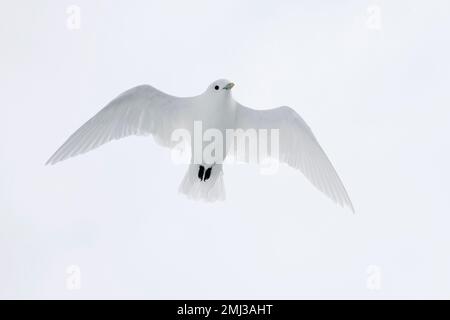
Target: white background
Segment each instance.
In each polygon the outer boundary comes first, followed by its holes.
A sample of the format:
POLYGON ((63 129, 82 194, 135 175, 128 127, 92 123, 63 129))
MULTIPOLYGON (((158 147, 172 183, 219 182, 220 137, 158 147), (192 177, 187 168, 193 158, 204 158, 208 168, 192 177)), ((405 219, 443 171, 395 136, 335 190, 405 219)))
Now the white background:
POLYGON ((450 298, 450 272, 449 121, 450 117, 449 62, 450 3, 446 1, 233 1, 1 1, 0 15, 0 298, 450 298), (312 128, 345 183, 357 213, 337 207, 308 183, 301 173, 284 166, 273 176, 260 175, 257 167, 242 165, 225 167, 226 202, 210 204, 192 202, 176 192, 187 167, 171 163, 169 150, 157 146, 151 138, 132 137, 107 145, 88 154, 51 167, 43 164, 68 136, 120 92, 145 82, 174 95, 187 96, 202 93, 210 82, 218 78, 228 78, 236 83, 233 93, 238 102, 258 109, 289 105, 299 112, 312 128), (65 11, 71 4, 81 8, 81 29, 67 28, 71 15, 65 11), (70 291, 72 275, 66 271, 73 264, 80 270, 79 289, 70 291))

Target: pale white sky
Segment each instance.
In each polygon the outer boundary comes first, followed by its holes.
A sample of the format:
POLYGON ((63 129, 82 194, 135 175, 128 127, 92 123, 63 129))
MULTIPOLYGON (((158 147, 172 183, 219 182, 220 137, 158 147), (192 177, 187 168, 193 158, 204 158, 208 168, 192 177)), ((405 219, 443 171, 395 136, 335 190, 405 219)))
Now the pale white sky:
POLYGON ((447 38, 450 27, 450 3, 446 1, 274 1, 2 1, 0 5, 0 84, 2 95, 0 126, 0 298, 443 298, 450 298, 449 211, 450 114, 449 65, 450 47, 447 38), (283 165, 276 176, 260 175, 257 166, 225 166, 226 203, 208 204, 191 202, 176 192, 187 167, 170 163, 170 153, 149 139, 134 137, 107 145, 91 153, 48 168, 42 165, 68 136, 120 92, 146 82, 174 95, 187 96, 201 93, 212 80, 225 77, 235 82, 234 98, 255 109, 290 105, 308 122, 340 174, 358 213, 342 210, 313 188, 300 173, 283 165), (81 29, 68 29, 66 8, 74 4, 81 9, 81 29), (74 264, 81 272, 81 289, 67 290, 67 268, 74 264))

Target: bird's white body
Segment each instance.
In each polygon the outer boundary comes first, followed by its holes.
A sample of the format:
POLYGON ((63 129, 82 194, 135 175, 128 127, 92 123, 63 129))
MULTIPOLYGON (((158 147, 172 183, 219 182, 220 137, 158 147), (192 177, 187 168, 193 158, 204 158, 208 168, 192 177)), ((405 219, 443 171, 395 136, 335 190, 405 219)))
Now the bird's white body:
MULTIPOLYGON (((338 204, 349 206, 353 211, 353 206, 343 185, 336 172, 308 126, 304 121, 292 108, 286 107, 264 110, 255 110, 243 106, 233 99, 231 91, 234 84, 225 79, 214 81, 203 94, 192 97, 182 98, 169 95, 147 85, 136 87, 121 94, 73 134, 49 160, 49 165, 89 151, 109 141, 132 135, 153 135, 157 142, 170 148, 176 146, 171 134, 178 129, 187 130, 191 135, 195 135, 195 123, 200 121, 203 130, 213 129, 219 131, 225 138, 227 129, 279 130, 279 151, 278 160, 302 171, 312 184, 338 204)), ((213 163, 206 162, 196 163, 194 157, 182 182, 179 190, 190 198, 210 201, 223 200, 225 196, 225 189, 223 181, 223 161, 230 151, 230 141, 224 140, 222 157, 213 163)), ((204 140, 201 146, 202 151, 206 146, 204 140)), ((191 150, 197 148, 192 144, 191 150)), ((190 139, 194 143, 196 139, 190 139)))
MULTIPOLYGON (((195 136, 194 127, 196 123, 201 123, 201 132, 211 129, 219 130, 224 138, 226 136, 226 130, 235 127, 236 111, 237 105, 229 92, 219 96, 210 90, 206 90, 204 94, 190 98, 188 104, 188 108, 192 110, 190 119, 188 120, 186 129, 190 132, 191 137, 195 136)), ((228 153, 229 142, 225 141, 222 152, 223 157, 218 162, 213 164, 204 162, 200 163, 194 163, 194 157, 192 156, 191 163, 179 188, 180 192, 195 200, 201 199, 211 202, 225 199, 225 188, 223 180, 223 169, 222 164, 228 153), (206 168, 212 168, 210 178, 205 181, 200 180, 198 177, 200 165, 206 168)), ((196 139, 191 139, 191 150, 195 150, 196 139)), ((201 151, 205 148, 209 141, 202 141, 201 151)))
POLYGON ((192 108, 192 118, 189 122, 189 126, 188 130, 193 134, 193 130, 194 122, 202 122, 202 130, 215 129, 220 131, 225 138, 226 133, 225 130, 235 127, 236 113, 237 105, 230 92, 218 97, 207 90, 204 94, 191 98, 190 104, 190 108, 192 108))

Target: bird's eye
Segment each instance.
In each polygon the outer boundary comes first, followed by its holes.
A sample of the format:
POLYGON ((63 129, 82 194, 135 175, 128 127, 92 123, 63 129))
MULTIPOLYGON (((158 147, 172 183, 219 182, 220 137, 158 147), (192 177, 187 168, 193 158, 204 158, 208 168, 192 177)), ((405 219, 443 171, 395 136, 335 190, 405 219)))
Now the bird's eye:
POLYGON ((215 90, 219 90, 219 86, 217 84, 214 88, 215 90))

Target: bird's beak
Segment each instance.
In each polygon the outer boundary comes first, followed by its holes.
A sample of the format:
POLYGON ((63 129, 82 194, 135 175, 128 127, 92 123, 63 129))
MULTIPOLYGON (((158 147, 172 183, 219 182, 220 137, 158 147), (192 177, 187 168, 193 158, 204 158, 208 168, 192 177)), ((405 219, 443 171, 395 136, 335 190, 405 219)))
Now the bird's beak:
POLYGON ((229 90, 233 88, 235 84, 231 82, 229 83, 224 87, 222 88, 225 90, 229 90))

